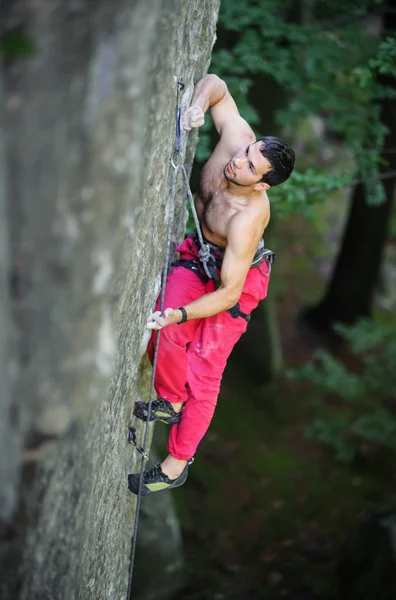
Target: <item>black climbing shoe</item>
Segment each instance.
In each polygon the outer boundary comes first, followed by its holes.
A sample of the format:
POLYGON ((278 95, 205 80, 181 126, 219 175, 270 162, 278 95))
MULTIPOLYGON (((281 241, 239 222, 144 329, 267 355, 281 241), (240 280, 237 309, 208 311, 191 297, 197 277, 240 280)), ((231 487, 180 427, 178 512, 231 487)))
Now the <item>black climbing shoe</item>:
MULTIPOLYGON (((181 412, 177 413, 173 408, 170 402, 160 398, 159 399, 153 400, 151 404, 150 418, 150 422, 158 420, 168 424, 174 424, 179 422, 181 418, 181 412)), ((148 411, 148 403, 137 401, 134 407, 134 415, 143 421, 147 421, 148 411)))
MULTIPOLYGON (((163 473, 160 465, 161 461, 149 468, 143 472, 143 482, 141 495, 148 495, 152 493, 178 487, 184 484, 188 475, 188 467, 192 464, 194 459, 192 457, 187 463, 187 464, 180 476, 175 479, 169 479, 169 477, 163 473)), ((128 474, 128 487, 131 492, 137 495, 139 491, 140 474, 128 474)))

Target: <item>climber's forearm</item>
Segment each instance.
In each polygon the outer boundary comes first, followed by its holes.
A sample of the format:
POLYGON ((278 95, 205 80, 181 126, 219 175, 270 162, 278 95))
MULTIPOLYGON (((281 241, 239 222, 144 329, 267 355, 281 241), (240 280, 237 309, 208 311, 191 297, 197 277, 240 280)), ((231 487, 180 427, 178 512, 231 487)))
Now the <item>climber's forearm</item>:
MULTIPOLYGON (((221 287, 213 292, 206 294, 195 301, 184 306, 187 316, 187 320, 206 318, 227 310, 236 304, 239 298, 234 291, 229 290, 225 287, 221 287)), ((158 310, 150 316, 147 326, 150 329, 161 329, 166 326, 178 323, 182 320, 183 316, 182 311, 175 307, 167 307, 164 311, 163 316, 158 310)))
POLYGON ((210 108, 222 100, 227 92, 227 84, 215 74, 207 74, 200 80, 199 80, 195 86, 193 96, 191 101, 191 105, 198 105, 204 113, 210 108))
POLYGON ((188 320, 206 318, 227 310, 236 304, 238 300, 238 296, 231 292, 226 288, 219 287, 219 289, 213 292, 206 294, 195 301, 184 306, 187 313, 188 320))

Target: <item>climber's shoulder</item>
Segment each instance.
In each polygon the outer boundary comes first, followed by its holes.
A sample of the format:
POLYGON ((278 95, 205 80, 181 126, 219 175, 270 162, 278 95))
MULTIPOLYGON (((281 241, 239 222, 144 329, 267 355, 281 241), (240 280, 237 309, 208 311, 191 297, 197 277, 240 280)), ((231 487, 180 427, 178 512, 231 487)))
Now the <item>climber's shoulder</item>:
POLYGON ((252 129, 245 119, 240 114, 236 104, 228 89, 222 100, 211 107, 211 114, 215 126, 220 136, 219 146, 224 150, 232 154, 245 144, 250 144, 256 141, 255 135, 252 129))

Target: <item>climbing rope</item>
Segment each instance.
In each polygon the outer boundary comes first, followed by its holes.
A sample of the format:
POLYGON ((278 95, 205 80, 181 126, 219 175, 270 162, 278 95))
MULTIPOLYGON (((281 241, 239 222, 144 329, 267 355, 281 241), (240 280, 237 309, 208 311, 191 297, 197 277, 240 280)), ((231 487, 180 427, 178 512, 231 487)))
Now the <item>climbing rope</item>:
POLYGON ((198 254, 201 262, 204 268, 205 272, 210 280, 214 277, 209 269, 208 265, 212 262, 213 258, 209 244, 205 243, 202 234, 199 221, 197 214, 193 197, 189 183, 188 176, 184 164, 181 165, 182 171, 185 186, 190 204, 191 211, 193 216, 200 245, 200 249, 198 254))
MULTIPOLYGON (((171 182, 168 214, 167 223, 167 237, 164 268, 162 273, 160 303, 160 310, 163 314, 164 307, 166 284, 169 264, 175 200, 177 177, 182 163, 181 144, 181 117, 180 94, 184 86, 181 82, 177 82, 176 117, 176 141, 173 155, 171 158, 171 163, 174 169, 171 182)), ((150 384, 147 421, 145 422, 143 446, 138 447, 135 438, 129 440, 137 447, 142 457, 141 462, 139 486, 136 507, 132 539, 128 583, 126 600, 130 600, 132 584, 136 545, 137 532, 141 500, 141 495, 143 483, 143 474, 147 455, 146 450, 148 435, 152 401, 153 400, 154 384, 159 346, 161 334, 161 330, 157 332, 152 368, 152 374, 150 384)), ((188 189, 191 194, 184 165, 182 165, 182 170, 186 177, 188 189)))

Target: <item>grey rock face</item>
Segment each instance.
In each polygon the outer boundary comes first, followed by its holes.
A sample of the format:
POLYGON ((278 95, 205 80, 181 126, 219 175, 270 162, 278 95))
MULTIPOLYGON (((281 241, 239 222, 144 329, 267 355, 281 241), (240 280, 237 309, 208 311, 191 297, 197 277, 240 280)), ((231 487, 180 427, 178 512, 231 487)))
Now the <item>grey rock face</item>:
MULTIPOLYGON (((19 454, 17 418, 12 391, 15 378, 16 359, 14 350, 13 337, 14 330, 11 324, 11 300, 8 292, 10 273, 9 238, 9 225, 7 205, 7 191, 4 135, 0 135, 0 446, 0 473, 1 477, 0 494, 0 521, 9 519, 16 503, 16 490, 19 476, 18 465, 18 458, 19 454)), ((0 72, 0 131, 4 131, 3 112, 3 86, 0 72)))
MULTIPOLYGON (((26 514, 26 538, 22 528, 23 556, 16 555, 21 566, 20 576, 1 573, 1 595, 6 599, 122 599, 126 595, 129 549, 136 502, 126 489, 126 474, 139 468, 138 456, 125 440, 138 387, 139 367, 149 337, 144 326, 158 294, 165 249, 167 206, 172 168, 169 159, 174 145, 176 81, 180 77, 186 85, 181 104, 188 106, 194 84, 208 69, 220 0, 115 0, 111 2, 16 0, 1 15, 4 30, 23 31, 36 48, 31 58, 6 59, 2 67, 5 138, 3 154, 0 146, 0 215, 7 210, 9 226, 2 217, 0 237, 5 248, 0 265, 1 289, 10 275, 13 283, 12 293, 0 297, 0 319, 8 325, 1 328, 0 340, 2 396, 0 423, 9 418, 15 404, 19 413, 18 432, 9 428, 10 437, 0 435, 1 457, 7 452, 10 460, 0 474, 6 483, 1 517, 8 518, 15 506, 17 474, 16 464, 18 435, 28 447, 23 455, 28 460, 46 454, 42 465, 23 478, 19 513, 26 514), (12 354, 11 312, 17 336, 12 354), (12 363, 19 376, 12 382, 12 363)), ((180 239, 185 221, 184 194, 178 194, 173 236, 180 239)), ((190 169, 196 136, 183 140, 183 152, 190 169)))

